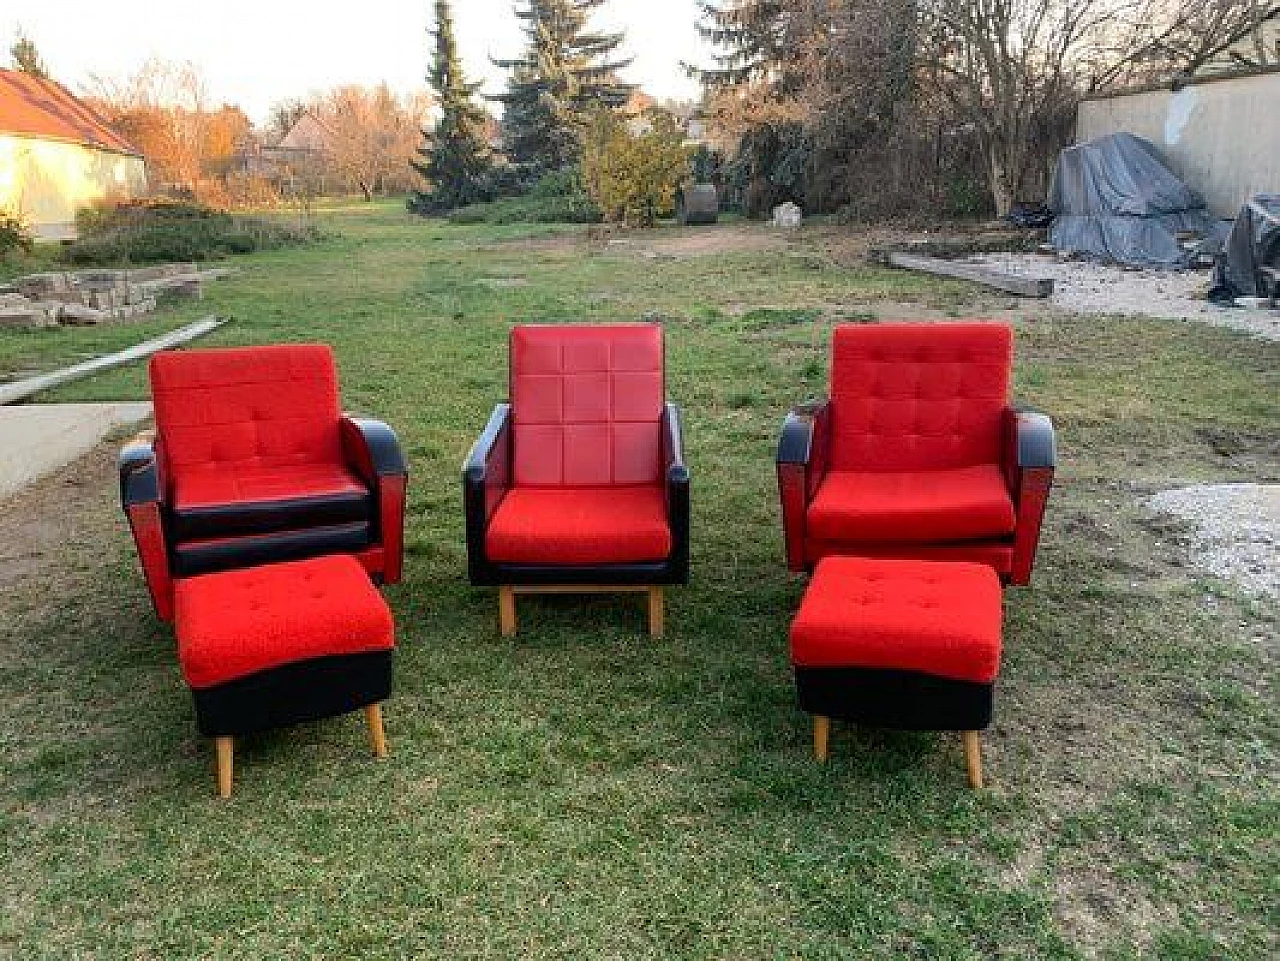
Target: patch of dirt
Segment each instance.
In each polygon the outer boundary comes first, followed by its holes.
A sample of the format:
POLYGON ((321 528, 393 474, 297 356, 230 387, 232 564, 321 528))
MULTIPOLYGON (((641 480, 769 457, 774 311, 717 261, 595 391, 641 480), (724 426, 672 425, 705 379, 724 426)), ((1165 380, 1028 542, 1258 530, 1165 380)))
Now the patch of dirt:
POLYGON ((512 250, 561 251, 574 249, 584 242, 585 232, 576 230, 550 234, 518 237, 505 240, 496 241, 468 248, 482 252, 500 252, 512 250))
POLYGON ((838 227, 819 227, 809 232, 828 256, 843 266, 855 266, 865 263, 879 252, 890 249, 930 256, 953 256, 983 252, 1034 249, 1044 238, 1043 231, 1021 230, 999 222, 980 222, 925 225, 854 225, 838 227))
POLYGON ((794 234, 759 224, 745 225, 717 225, 698 227, 661 228, 656 230, 635 230, 619 232, 609 239, 609 251, 630 248, 642 256, 698 257, 721 254, 753 252, 783 249, 794 234))
POLYGON ((1186 487, 1162 492, 1148 499, 1147 504, 1152 510, 1172 514, 1195 525, 1193 560, 1218 577, 1232 582, 1250 594, 1280 597, 1280 485, 1244 484, 1237 483, 1186 487))
POLYGON ((106 544, 112 537, 105 528, 118 516, 111 507, 114 484, 116 444, 104 443, 77 461, 40 479, 0 502, 0 591, 7 599, 19 592, 14 590, 38 577, 41 591, 50 591, 50 597, 61 596, 61 580, 69 574, 65 569, 68 542, 106 544))

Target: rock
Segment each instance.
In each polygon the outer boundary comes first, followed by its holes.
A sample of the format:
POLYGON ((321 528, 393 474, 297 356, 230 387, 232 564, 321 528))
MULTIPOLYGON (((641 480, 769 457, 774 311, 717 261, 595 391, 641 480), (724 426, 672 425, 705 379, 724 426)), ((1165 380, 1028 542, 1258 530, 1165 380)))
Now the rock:
POLYGON ((773 210, 772 225, 776 227, 791 229, 799 227, 803 220, 802 210, 799 206, 791 202, 787 202, 777 206, 773 210))
POLYGON ((21 327, 36 326, 36 312, 26 308, 7 306, 0 306, 0 327, 21 327))
POLYGON ((62 304, 58 312, 58 321, 65 326, 85 326, 94 325, 110 319, 110 313, 80 304, 62 304))
POLYGON ((29 297, 42 297, 49 294, 66 292, 71 289, 71 282, 67 275, 62 273, 49 272, 28 275, 17 279, 15 285, 19 292, 29 297))
POLYGON ((31 301, 24 307, 19 306, 0 308, 0 327, 40 327, 57 326, 56 315, 41 302, 31 301))
POLYGON ((74 275, 74 281, 79 284, 113 284, 126 278, 129 271, 117 269, 95 269, 78 271, 74 275))

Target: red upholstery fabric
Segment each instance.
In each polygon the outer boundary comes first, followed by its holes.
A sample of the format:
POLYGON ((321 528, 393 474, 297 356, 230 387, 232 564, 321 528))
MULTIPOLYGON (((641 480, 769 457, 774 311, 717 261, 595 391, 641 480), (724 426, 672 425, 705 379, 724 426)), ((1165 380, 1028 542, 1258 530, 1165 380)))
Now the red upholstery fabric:
POLYGON ((830 469, 841 471, 901 471, 934 470, 1000 463, 1002 447, 1002 418, 1007 399, 1012 359, 1012 331, 1001 323, 886 323, 838 326, 833 336, 830 469))
POLYGON ((390 611, 359 562, 349 556, 333 556, 212 574, 178 581, 175 587, 175 617, 180 662, 184 676, 192 688, 207 688, 274 667, 318 657, 389 649, 394 646, 394 628, 390 611))
POLYGON ((252 469, 343 463, 339 427, 340 410, 335 365, 330 348, 320 345, 282 345, 262 347, 161 352, 150 360, 150 376, 158 434, 163 442, 167 466, 177 481, 193 468, 252 469))
POLYGON ((671 553, 672 539, 666 516, 664 488, 654 486, 601 488, 516 488, 509 491, 493 515, 486 533, 486 555, 495 562, 539 564, 592 564, 661 561, 671 553))
POLYGON ((581 487, 657 484, 662 476, 660 421, 664 397, 662 329, 656 325, 583 325, 575 326, 518 326, 511 333, 511 390, 513 437, 513 484, 517 486, 581 487))
POLYGON ((996 463, 956 469, 907 472, 828 472, 807 510, 806 525, 809 536, 823 540, 930 543, 1000 537, 1012 534, 1015 526, 1014 506, 1000 467, 996 463))
POLYGON ((1002 596, 999 579, 989 567, 969 563, 829 557, 819 563, 790 631, 792 664, 801 667, 855 667, 912 670, 957 680, 991 683, 998 674, 1001 645, 1002 596))
POLYGON ((369 488, 342 465, 336 464, 306 464, 270 467, 254 467, 234 465, 219 467, 191 467, 179 474, 174 482, 173 501, 175 509, 181 510, 246 502, 259 502, 345 495, 367 495, 369 488))

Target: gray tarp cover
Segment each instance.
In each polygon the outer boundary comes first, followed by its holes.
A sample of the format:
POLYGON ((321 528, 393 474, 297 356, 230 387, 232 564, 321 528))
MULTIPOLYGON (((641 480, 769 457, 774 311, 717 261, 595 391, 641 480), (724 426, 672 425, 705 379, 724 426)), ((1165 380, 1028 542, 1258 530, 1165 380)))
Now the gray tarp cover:
POLYGON ((1280 194, 1259 194, 1254 196, 1242 207, 1226 243, 1226 280, 1232 296, 1263 296, 1263 291, 1257 283, 1259 267, 1266 265, 1280 265, 1280 194))
POLYGON ((1189 259, 1176 240, 1178 231, 1193 231, 1210 237, 1215 230, 1202 198, 1169 170, 1151 143, 1131 134, 1117 132, 1062 150, 1055 171, 1048 204, 1057 217, 1050 231, 1050 242, 1057 250, 1068 250, 1107 261, 1140 266, 1184 267, 1189 259))

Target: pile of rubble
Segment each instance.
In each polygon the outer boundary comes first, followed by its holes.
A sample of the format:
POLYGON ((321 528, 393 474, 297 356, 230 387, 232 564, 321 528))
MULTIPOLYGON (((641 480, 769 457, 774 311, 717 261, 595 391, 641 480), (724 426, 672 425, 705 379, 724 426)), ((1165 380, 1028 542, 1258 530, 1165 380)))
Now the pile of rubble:
POLYGON ((20 326, 43 327, 92 325, 112 320, 128 319, 154 311, 159 298, 167 296, 199 299, 203 283, 229 276, 235 270, 224 268, 201 270, 196 263, 176 263, 133 269, 100 269, 30 274, 0 287, 0 326, 20 326))

